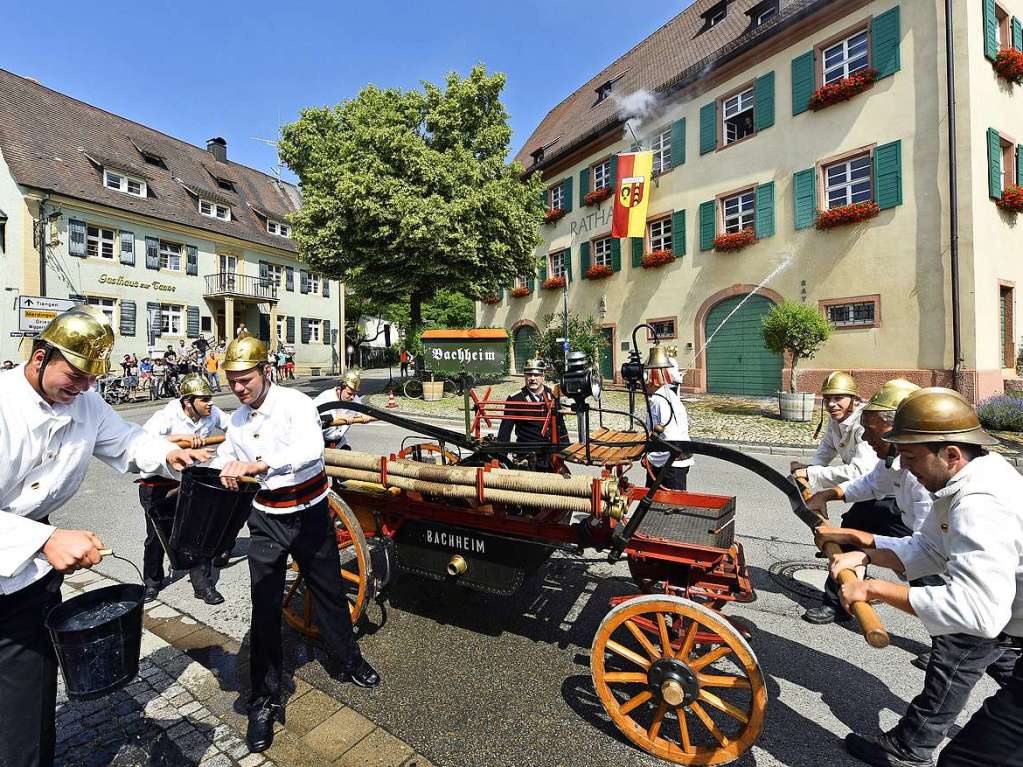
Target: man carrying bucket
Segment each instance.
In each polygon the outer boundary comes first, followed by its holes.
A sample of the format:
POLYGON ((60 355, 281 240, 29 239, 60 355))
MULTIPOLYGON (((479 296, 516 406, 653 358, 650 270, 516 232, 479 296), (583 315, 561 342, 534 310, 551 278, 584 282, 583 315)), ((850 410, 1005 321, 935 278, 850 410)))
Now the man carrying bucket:
MULTIPOLYGON (((314 407, 337 401, 346 402, 361 402, 358 392, 361 382, 361 373, 356 369, 350 368, 342 377, 338 386, 326 390, 313 399, 314 407)), ((338 449, 351 449, 345 436, 351 424, 332 426, 323 430, 323 437, 326 447, 338 449)), ((337 409, 320 414, 332 419, 336 417, 344 417, 353 418, 360 415, 352 411, 341 409, 337 409)))
MULTIPOLYGON (((143 427, 149 433, 175 443, 187 442, 194 448, 202 447, 204 439, 217 429, 227 431, 228 415, 212 404, 212 389, 203 374, 193 373, 182 378, 179 399, 170 402, 150 417, 143 427)), ((180 483, 153 473, 146 473, 139 481, 139 498, 146 515, 147 536, 144 543, 143 572, 146 602, 156 599, 164 581, 163 548, 159 539, 156 519, 169 495, 180 483)), ((222 604, 224 599, 211 582, 212 563, 208 561, 189 569, 189 576, 195 596, 210 605, 222 604)))
POLYGON ((250 531, 249 564, 252 609, 250 662, 251 694, 249 705, 247 742, 251 752, 263 752, 272 745, 274 720, 283 720, 281 704, 282 645, 281 614, 289 554, 297 563, 312 594, 323 638, 341 663, 346 679, 362 687, 375 687, 381 678, 362 657, 353 633, 334 530, 327 501, 328 481, 324 466, 320 417, 310 398, 298 390, 272 384, 268 379, 266 345, 252 336, 233 339, 226 349, 223 367, 230 387, 242 405, 232 415, 224 444, 219 449, 214 465, 221 466, 221 483, 229 489, 237 490, 242 477, 258 477, 262 488, 255 497, 248 523, 250 531))
POLYGON ((56 663, 53 648, 43 622, 48 612, 61 602, 61 574, 99 563, 102 543, 91 531, 58 529, 48 524, 48 515, 65 504, 80 487, 93 455, 119 471, 161 472, 167 476, 211 455, 205 450, 181 449, 120 418, 94 389, 97 377, 107 374, 114 335, 107 317, 90 306, 78 306, 55 317, 34 341, 29 361, 0 379, 0 454, 5 457, 0 463, 0 764, 4 767, 35 767, 53 763, 55 738, 56 663))

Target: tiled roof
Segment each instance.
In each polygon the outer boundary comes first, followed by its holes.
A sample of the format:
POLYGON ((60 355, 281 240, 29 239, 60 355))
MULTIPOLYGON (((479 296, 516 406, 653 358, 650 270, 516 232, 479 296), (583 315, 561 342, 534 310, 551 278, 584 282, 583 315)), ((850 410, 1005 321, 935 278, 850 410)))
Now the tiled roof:
POLYGON ((66 196, 294 252, 294 241, 267 233, 264 217, 268 215, 280 220, 300 207, 300 195, 296 187, 234 162, 219 163, 210 152, 85 103, 0 68, 0 150, 15 180, 23 186, 50 191, 66 196), (102 182, 103 165, 145 179, 150 195, 144 199, 105 188, 102 182), (196 194, 231 206, 232 222, 211 218, 199 214, 196 194), (145 162, 142 152, 162 158, 166 169, 145 162), (217 177, 233 182, 235 193, 218 187, 217 177))
POLYGON ((759 28, 753 28, 749 11, 766 4, 764 0, 698 0, 593 77, 550 111, 533 132, 516 157, 528 170, 532 164, 532 154, 545 147, 544 164, 549 164, 553 158, 618 124, 623 117, 618 98, 644 90, 653 93, 662 93, 686 79, 700 75, 744 43, 771 35, 791 18, 836 0, 779 0, 779 15, 759 28), (726 18, 709 28, 710 11, 727 4, 726 18), (611 97, 597 103, 597 89, 610 80, 614 81, 611 97))

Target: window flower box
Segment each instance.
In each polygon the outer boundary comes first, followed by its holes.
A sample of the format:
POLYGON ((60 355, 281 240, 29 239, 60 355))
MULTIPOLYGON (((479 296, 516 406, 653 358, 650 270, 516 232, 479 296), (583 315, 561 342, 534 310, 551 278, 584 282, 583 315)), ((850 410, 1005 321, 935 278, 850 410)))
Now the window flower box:
POLYGON ((493 294, 486 296, 482 299, 483 303, 493 305, 499 304, 501 300, 497 294, 493 294))
POLYGON ((611 276, 614 272, 612 267, 602 264, 597 264, 590 267, 590 268, 585 274, 586 279, 593 280, 597 280, 604 279, 611 276))
POLYGON ((596 189, 586 194, 584 198, 584 202, 586 206, 594 206, 607 199, 614 193, 611 187, 604 187, 602 188, 596 189))
POLYGON ((1018 85, 1023 83, 1023 52, 1010 48, 1000 50, 997 54, 995 60, 992 65, 997 74, 1004 79, 1010 82, 1018 85))
POLYGON ((714 239, 714 250, 718 252, 733 252, 738 251, 756 242, 756 236, 753 228, 748 227, 738 232, 719 235, 714 239))
POLYGON ((877 202, 863 202, 843 206, 820 212, 817 217, 815 224, 816 230, 827 230, 837 227, 861 222, 877 216, 881 212, 877 202))
POLYGON ((522 298, 527 296, 531 293, 527 286, 518 286, 513 288, 512 288, 510 292, 513 297, 518 298, 522 298))
POLYGON ((566 281, 562 275, 557 277, 548 277, 543 283, 543 288, 549 290, 561 289, 565 287, 566 281))
POLYGON ((866 69, 822 86, 813 93, 808 104, 810 110, 818 111, 836 103, 849 100, 869 87, 877 79, 878 71, 874 69, 866 69))
POLYGON ((1004 190, 1001 198, 996 201, 996 205, 1002 210, 1008 213, 1017 214, 1023 211, 1023 187, 1016 185, 1008 185, 1004 190))
POLYGON ((647 269, 656 268, 665 265, 674 261, 674 256, 671 251, 663 250, 657 250, 643 255, 641 259, 641 264, 642 268, 647 269))
POLYGON ((557 221, 566 215, 566 210, 563 208, 549 208, 544 215, 544 223, 552 223, 557 221))

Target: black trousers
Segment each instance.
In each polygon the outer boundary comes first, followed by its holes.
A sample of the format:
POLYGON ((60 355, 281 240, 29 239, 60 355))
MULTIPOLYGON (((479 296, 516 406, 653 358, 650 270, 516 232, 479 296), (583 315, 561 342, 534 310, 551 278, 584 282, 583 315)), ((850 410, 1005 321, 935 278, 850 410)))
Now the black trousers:
POLYGON ((46 614, 61 602, 60 588, 63 578, 58 572, 53 571, 39 581, 13 594, 0 596, 0 766, 5 767, 47 767, 53 763, 55 743, 55 714, 57 683, 57 665, 52 643, 44 624, 46 614))
MULTIPOLYGON (((968 700, 970 692, 985 672, 1005 689, 1012 689, 1014 675, 1017 689, 1023 689, 1018 676, 1012 672, 1014 667, 1019 671, 1019 650, 1008 647, 998 639, 989 639, 961 634, 933 636, 930 662, 926 672, 923 689, 910 703, 906 712, 891 733, 904 749, 916 758, 927 759, 941 742, 968 700)), ((1023 717, 1017 720, 1017 735, 1023 731, 1023 717)), ((982 763, 975 760, 967 760, 956 764, 978 765, 982 763)), ((1017 740, 1017 749, 1023 749, 1023 740, 1017 740)), ((1001 765, 1006 762, 995 761, 989 763, 1001 765)), ((1023 706, 1023 699, 1015 705, 1023 706)))
MULTIPOLYGON (((174 502, 166 500, 168 495, 175 485, 158 485, 154 486, 139 484, 139 497, 141 505, 146 512, 146 537, 144 543, 142 575, 146 585, 160 588, 165 577, 164 564, 164 550, 157 534, 157 528, 152 519, 154 515, 173 513, 171 506, 174 502)), ((212 563, 208 561, 189 570, 189 578, 195 592, 202 592, 211 585, 212 563)))
POLYGON ((362 659, 354 636, 347 599, 341 575, 341 566, 334 529, 326 499, 302 511, 284 514, 268 514, 254 508, 249 519, 250 543, 248 555, 252 609, 250 665, 251 689, 250 705, 256 706, 267 700, 278 703, 280 699, 282 664, 281 613, 288 555, 294 558, 313 597, 316 617, 325 643, 345 667, 352 667, 362 659))
MULTIPOLYGON (((660 488, 670 490, 687 491, 687 477, 690 467, 678 467, 672 466, 669 470, 660 488)), ((652 486, 654 479, 647 470, 646 479, 646 487, 652 486)), ((661 470, 657 467, 651 466, 655 473, 661 470)))

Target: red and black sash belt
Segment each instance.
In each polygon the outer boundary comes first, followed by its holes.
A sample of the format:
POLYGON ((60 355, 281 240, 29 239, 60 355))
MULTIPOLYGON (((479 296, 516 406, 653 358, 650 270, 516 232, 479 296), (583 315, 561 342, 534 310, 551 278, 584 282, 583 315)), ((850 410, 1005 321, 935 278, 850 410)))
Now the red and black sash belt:
POLYGON ((270 508, 287 508, 309 503, 328 490, 328 481, 326 473, 322 471, 313 477, 297 485, 269 490, 262 490, 255 496, 255 502, 270 508))
POLYGON ((143 486, 150 487, 170 488, 178 486, 179 481, 159 476, 140 478, 137 483, 143 486))

